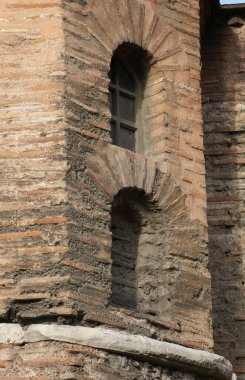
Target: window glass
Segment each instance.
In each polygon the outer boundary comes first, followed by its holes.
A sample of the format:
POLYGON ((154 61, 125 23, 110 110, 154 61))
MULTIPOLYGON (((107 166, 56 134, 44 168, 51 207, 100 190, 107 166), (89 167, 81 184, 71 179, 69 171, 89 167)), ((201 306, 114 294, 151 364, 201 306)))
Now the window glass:
POLYGON ((113 144, 117 145, 130 150, 135 151, 136 137, 137 130, 136 123, 136 90, 135 81, 132 74, 117 60, 113 60, 111 66, 111 70, 109 74, 109 77, 111 81, 109 87, 110 90, 109 97, 111 116, 111 136, 113 144))
POLYGON ((135 120, 135 114, 134 99, 127 96, 127 95, 120 93, 119 96, 119 113, 120 117, 124 118, 127 120, 134 122, 135 120))
POLYGON ((126 69, 119 64, 118 67, 118 72, 119 86, 125 89, 133 92, 134 90, 134 81, 132 77, 126 69))
POLYGON ((111 130, 110 135, 112 139, 113 144, 118 145, 117 140, 117 130, 116 123, 115 121, 111 121, 111 130))
POLYGON ((120 125, 119 138, 119 145, 129 150, 134 151, 135 149, 135 133, 134 131, 129 129, 128 126, 122 124, 120 125))
POLYGON ((113 115, 117 115, 117 100, 116 91, 113 89, 112 88, 109 94, 110 110, 111 114, 113 115))

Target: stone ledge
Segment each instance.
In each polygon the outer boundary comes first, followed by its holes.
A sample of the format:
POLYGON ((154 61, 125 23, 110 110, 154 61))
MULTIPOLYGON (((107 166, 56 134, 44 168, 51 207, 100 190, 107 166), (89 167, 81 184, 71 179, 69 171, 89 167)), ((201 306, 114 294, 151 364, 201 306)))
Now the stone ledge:
POLYGON ((166 342, 161 342, 150 338, 107 329, 76 326, 58 325, 53 324, 47 325, 42 324, 30 325, 26 330, 17 324, 0 324, 0 343, 4 343, 21 344, 34 342, 51 340, 87 346, 127 356, 154 364, 181 370, 188 372, 192 372, 215 379, 226 380, 235 380, 235 375, 232 375, 232 367, 229 361, 222 357, 208 352, 197 350, 166 342))

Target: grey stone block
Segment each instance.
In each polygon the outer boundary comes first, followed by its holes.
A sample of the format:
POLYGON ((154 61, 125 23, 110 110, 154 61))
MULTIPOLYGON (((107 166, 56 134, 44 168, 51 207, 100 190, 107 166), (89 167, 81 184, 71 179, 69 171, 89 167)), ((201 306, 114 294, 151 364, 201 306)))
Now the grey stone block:
POLYGON ((31 325, 24 331, 20 325, 10 324, 0 324, 0 342, 5 343, 9 342, 17 344, 44 341, 57 341, 71 343, 95 348, 131 357, 143 361, 169 368, 179 369, 188 372, 196 373, 209 378, 224 380, 234 380, 235 376, 232 373, 232 366, 229 361, 222 357, 208 352, 184 347, 176 344, 158 341, 147 337, 125 333, 108 329, 83 327, 79 326, 64 326, 52 324, 48 325, 41 324, 31 325))

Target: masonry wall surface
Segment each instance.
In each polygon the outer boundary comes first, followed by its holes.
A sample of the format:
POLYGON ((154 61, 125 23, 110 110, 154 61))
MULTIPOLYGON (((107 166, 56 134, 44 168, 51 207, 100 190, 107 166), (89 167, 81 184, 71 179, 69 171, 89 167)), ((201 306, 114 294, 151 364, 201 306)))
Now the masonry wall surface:
POLYGON ((1 356, 0 380, 24 380, 28 379, 35 380, 51 380, 49 379, 70 380, 117 380, 151 379, 166 380, 213 380, 213 377, 200 377, 200 375, 180 370, 169 369, 159 366, 152 365, 146 362, 140 362, 124 356, 115 354, 111 354, 105 351, 86 347, 80 347, 75 344, 70 344, 55 342, 41 342, 37 343, 31 343, 21 347, 8 344, 1 347, 0 358, 1 356))
POLYGON ((174 379, 185 379, 234 380, 231 364, 224 358, 208 352, 186 348, 182 346, 145 337, 121 332, 106 328, 96 327, 85 327, 51 324, 35 324, 24 328, 17 324, 0 324, 1 364, 0 372, 3 376, 7 374, 7 379, 24 379, 18 374, 29 374, 31 379, 49 378, 74 380, 83 379, 114 379, 118 378, 133 379, 143 378, 174 379))
POLYGON ((66 280, 61 271, 56 269, 63 255, 67 253, 66 224, 67 194, 65 180, 67 165, 65 150, 65 137, 63 121, 64 109, 63 102, 65 66, 62 54, 64 50, 64 39, 62 27, 62 15, 60 1, 26 1, 2 0, 0 10, 1 80, 1 151, 0 155, 1 161, 1 220, 0 247, 1 251, 0 268, 0 316, 1 320, 11 320, 40 317, 47 314, 59 315, 57 301, 48 301, 57 295, 56 288, 66 280))
POLYGON ((1 129, 3 149, 1 153, 2 159, 1 226, 2 276, 1 319, 5 321, 20 321, 27 324, 31 321, 74 321, 71 323, 104 323, 122 328, 131 325, 122 321, 128 312, 115 311, 111 318, 106 308, 111 291, 111 249, 110 212, 112 199, 121 188, 135 186, 163 204, 174 228, 166 234, 174 236, 168 242, 172 257, 165 268, 166 282, 172 271, 180 282, 169 282, 175 305, 176 319, 171 323, 169 315, 145 325, 144 316, 133 318, 132 328, 148 334, 154 334, 195 347, 212 349, 212 336, 210 318, 210 282, 207 264, 204 174, 201 121, 198 4, 194 2, 185 5, 181 2, 170 3, 133 2, 126 7, 124 1, 110 2, 104 9, 104 2, 37 2, 31 1, 7 1, 2 3, 1 10, 3 61, 2 80, 3 112, 1 129), (113 50, 124 41, 129 41, 147 49, 152 56, 152 72, 146 92, 148 99, 145 117, 149 119, 148 159, 124 152, 119 148, 110 149, 108 94, 108 73, 113 50), (111 33, 111 21, 109 9, 117 26, 118 33, 111 33), (178 228, 180 224, 186 244, 180 245, 178 228), (98 155, 98 138, 107 144, 98 155), (185 285, 189 299, 182 299, 182 281, 185 285), (102 182, 94 169, 102 164, 102 182), (115 156, 119 157, 119 167, 111 166, 115 156), (110 178, 112 187, 106 193, 105 188, 110 178), (118 167, 126 173, 123 179, 119 175, 118 167), (203 321, 202 329, 196 329, 201 317, 203 321), (87 313, 94 306, 94 314, 87 313), (156 166, 154 158, 161 162, 156 166), (105 315, 100 311, 103 304, 105 315), (140 26, 142 34, 136 30, 140 26))
POLYGON ((244 106, 244 81, 245 77, 244 60, 244 9, 229 10, 220 14, 217 24, 209 27, 203 37, 203 86, 205 146, 207 179, 210 267, 212 278, 212 290, 215 351, 232 361, 235 372, 239 375, 239 379, 245 379, 245 298, 244 275, 245 271, 244 258, 244 201, 245 197, 244 186, 244 123, 245 119, 244 106), (234 16, 241 18, 234 23, 234 16))
MULTIPOLYGON (((0 319, 5 322, 17 322, 22 324, 55 322, 61 324, 109 327, 177 343, 202 350, 213 350, 211 310, 210 279, 208 267, 206 202, 200 81, 199 1, 113 1, 64 1, 3 0, 1 4, 1 79, 3 110, 0 130, 2 147, 1 156, 1 228, 0 319), (157 315, 109 305, 112 288, 111 257, 112 235, 110 226, 112 201, 120 190, 134 188, 145 193, 152 205, 152 219, 156 218, 160 252, 156 278, 163 287, 161 302, 167 306, 166 311, 157 315), (145 156, 136 154, 112 145, 109 134, 110 118, 108 99, 108 72, 113 51, 124 41, 139 45, 151 55, 144 102, 144 116, 147 132, 145 156)), ((26 378, 30 369, 18 371, 18 354, 13 360, 17 376, 26 378)), ((4 375, 14 376, 13 369, 6 364, 4 375)), ((48 353, 45 366, 52 362, 48 353)), ((42 343, 34 347, 47 350, 42 343)), ((35 370, 33 376, 45 376, 35 370)), ((142 369, 135 369, 136 377, 142 369)), ((56 351, 62 347, 54 344, 56 351)))
POLYGON ((69 258, 63 263, 71 268, 73 285, 65 295, 74 300, 84 323, 103 324, 146 334, 154 334, 158 337, 197 347, 212 349, 212 333, 210 316, 211 302, 209 291, 210 278, 207 268, 206 204, 200 93, 199 10, 197 2, 185 4, 181 3, 140 1, 128 2, 126 7, 124 1, 108 1, 72 2, 64 1, 65 56, 67 73, 66 100, 66 118, 69 170, 66 178, 69 191, 69 231, 70 247, 69 258), (161 222, 162 234, 161 239, 166 243, 161 258, 162 277, 165 284, 164 302, 170 302, 171 312, 156 318, 121 308, 108 308, 111 291, 111 203, 120 190, 133 187, 144 192, 154 202, 158 202, 162 213, 161 222), (145 155, 141 156, 110 144, 110 118, 108 92, 110 63, 114 51, 125 41, 138 46, 147 51, 150 57, 149 72, 146 82, 143 116, 146 127, 145 155), (182 280, 187 291, 184 300, 181 285, 182 280), (181 245, 179 231, 185 243, 181 245))

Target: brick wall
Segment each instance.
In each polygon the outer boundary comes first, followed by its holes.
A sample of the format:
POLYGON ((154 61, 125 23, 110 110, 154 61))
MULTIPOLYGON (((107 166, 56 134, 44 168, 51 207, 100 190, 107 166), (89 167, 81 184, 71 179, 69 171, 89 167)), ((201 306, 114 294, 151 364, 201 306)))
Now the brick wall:
POLYGON ((207 266, 206 206, 200 89, 199 6, 198 1, 128 1, 126 8, 124 0, 92 1, 5 1, 1 2, 1 14, 2 80, 3 118, 0 130, 2 139, 1 224, 1 294, 1 320, 25 324, 40 322, 53 322, 93 326, 104 325, 201 349, 213 350, 211 319, 210 278, 207 266), (130 310, 108 307, 111 291, 111 204, 117 193, 125 187, 135 187, 143 191, 155 206, 159 223, 166 241, 162 255, 163 281, 168 289, 163 298, 171 299, 171 316, 151 317, 130 310), (110 116, 108 100, 108 73, 113 52, 124 40, 137 44, 150 53, 151 59, 144 100, 144 116, 148 131, 145 157, 131 153, 110 144, 110 116))
POLYGON ((232 372, 232 367, 229 361, 215 354, 183 347, 182 346, 145 337, 141 335, 124 333, 106 328, 96 327, 85 327, 51 324, 35 324, 24 328, 17 324, 0 324, 0 379, 18 380, 31 379, 59 379, 63 380, 96 379, 157 379, 172 380, 176 379, 201 380, 229 380, 233 379, 232 372))
POLYGON ((66 177, 69 194, 69 235, 70 245, 69 258, 62 263, 71 270, 74 284, 65 295, 75 300, 79 312, 87 323, 97 323, 131 329, 148 335, 152 327, 156 336, 197 347, 212 348, 212 333, 210 319, 209 275, 207 269, 205 192, 200 88, 199 16, 196 2, 185 6, 178 2, 174 6, 170 3, 130 2, 126 8, 123 1, 107 1, 74 2, 64 1, 64 26, 66 38, 65 52, 67 73, 66 100, 66 118, 69 170, 66 177), (169 170, 175 185, 166 184, 167 197, 163 200, 162 213, 168 203, 171 223, 176 224, 172 232, 174 237, 166 251, 169 262, 175 262, 176 267, 166 267, 164 277, 173 271, 179 280, 169 282, 175 305, 172 310, 175 319, 169 325, 169 315, 150 320, 143 313, 138 321, 137 313, 116 309, 107 309, 111 291, 111 248, 110 213, 112 200, 123 187, 135 187, 143 191, 153 200, 156 193, 161 194, 161 176, 169 170), (145 158, 110 145, 110 119, 108 91, 110 63, 114 50, 124 41, 136 44, 146 51, 151 58, 144 97, 144 120, 147 136, 145 158), (185 243, 180 247, 178 224, 183 232, 185 243), (182 299, 182 280, 189 296, 182 299), (188 215, 185 220, 178 221, 182 212, 188 215), (200 324, 200 317, 203 322, 202 328, 193 327, 200 324), (153 159, 161 162, 155 167, 153 159), (178 320, 182 326, 179 331, 178 320), (179 183, 182 190, 177 190, 179 183))
POLYGON ((213 380, 217 377, 200 377, 200 375, 185 371, 165 368, 138 361, 121 355, 109 353, 103 350, 94 349, 89 347, 72 344, 56 342, 39 342, 37 343, 31 343, 21 346, 17 346, 10 344, 0 345, 0 380, 48 380, 52 379, 67 380, 117 380, 149 379, 168 380, 176 379, 183 380, 213 380))
MULTIPOLYGON (((181 47, 187 57, 179 59, 175 62, 179 68, 176 67, 177 73, 170 75, 171 91, 172 96, 167 94, 167 97, 170 101, 170 108, 166 111, 170 118, 170 122, 165 123, 165 127, 161 133, 163 155, 161 157, 162 161, 167 156, 168 163, 176 177, 180 180, 184 190, 187 192, 192 218, 200 220, 206 225, 206 211, 205 174, 203 154, 203 133, 201 109, 200 86, 200 7, 200 1, 180 1, 182 0, 172 1, 157 0, 154 2, 158 12, 163 16, 163 23, 167 23, 173 28, 181 34, 181 47), (185 61, 186 65, 181 67, 185 61)), ((205 0, 205 9, 209 8, 209 2, 205 0)), ((163 64, 168 65, 167 61, 163 64)))
MULTIPOLYGON (((245 379, 245 317, 244 313, 245 301, 244 274, 244 200, 245 196, 244 189, 244 123, 245 119, 244 102, 244 28, 242 19, 240 25, 228 26, 228 22, 232 22, 232 17, 236 16, 237 12, 230 11, 219 15, 219 25, 209 28, 203 40, 203 86, 205 146, 207 178, 210 263, 210 268, 212 276, 213 296, 214 330, 215 351, 231 360, 234 366, 234 371, 239 375, 239 379, 245 379)), ((240 9, 238 15, 244 18, 244 11, 240 9)))
MULTIPOLYGON (((101 322, 122 328, 135 329, 140 333, 149 335, 152 328, 158 338, 181 343, 185 345, 199 348, 212 346, 212 334, 210 316, 210 280, 207 268, 207 257, 206 242, 199 237, 199 223, 191 221, 186 203, 186 195, 176 183, 171 174, 162 172, 155 162, 110 144, 100 143, 96 151, 87 160, 86 178, 91 184, 91 196, 96 191, 101 193, 100 203, 99 207, 106 210, 107 203, 112 201, 119 191, 123 188, 135 188, 144 192, 150 203, 150 214, 147 218, 148 227, 145 221, 142 230, 151 228, 150 253, 152 260, 145 259, 141 264, 155 284, 155 293, 165 290, 160 299, 169 306, 169 310, 154 317, 153 308, 149 315, 131 310, 115 308, 107 308, 111 285, 110 273, 111 255, 111 232, 108 228, 111 219, 109 211, 104 214, 105 221, 104 225, 98 223, 97 215, 99 208, 90 201, 90 214, 93 219, 92 227, 96 229, 96 236, 91 239, 88 230, 81 226, 76 235, 72 234, 73 240, 86 242, 87 246, 93 246, 96 252, 92 257, 86 246, 79 251, 73 251, 74 267, 77 260, 82 261, 86 264, 93 264, 89 272, 100 265, 100 278, 93 277, 86 273, 87 279, 83 285, 85 294, 90 294, 93 289, 97 291, 97 298, 91 296, 82 300, 88 304, 83 306, 86 311, 85 320, 101 322), (104 265, 97 264, 96 259, 100 263, 103 259, 104 265), (92 184, 96 184, 97 189, 93 190, 92 184), (92 304, 95 310, 90 310, 92 304), (183 295, 183 286, 186 291, 183 295), (101 286, 96 288, 96 284, 101 286)), ((81 264, 76 269, 83 271, 87 267, 81 264)), ((137 255, 140 256, 140 248, 137 255)))
MULTIPOLYGON (((1 254, 1 288, 0 315, 2 319, 26 318, 32 315, 47 314, 48 299, 53 297, 56 287, 67 280, 56 268, 61 258, 67 251, 66 228, 66 214, 67 193, 64 179, 67 168, 66 156, 64 151, 65 139, 63 123, 64 61, 62 55, 64 42, 60 1, 56 0, 51 2, 30 0, 26 1, 2 0, 0 13, 1 77, 1 103, 2 107, 0 131, 1 135, 1 222, 0 244, 1 254)), ((57 314, 56 305, 51 301, 51 313, 57 314)))
POLYGON ((110 116, 108 109, 108 72, 113 51, 124 41, 135 43, 147 50, 153 57, 146 87, 145 95, 147 99, 145 103, 147 131, 147 140, 146 155, 160 160, 170 167, 177 179, 181 181, 183 188, 188 194, 188 200, 193 219, 198 219, 206 226, 205 199, 205 178, 202 136, 202 123, 200 93, 200 57, 199 34, 199 6, 197 1, 189 2, 178 1, 174 2, 150 1, 129 2, 126 13, 122 2, 107 1, 106 7, 102 1, 90 2, 84 6, 76 2, 64 2, 66 39, 66 51, 68 63, 69 83, 67 88, 69 116, 69 129, 73 125, 73 130, 81 122, 81 118, 86 118, 87 123, 83 125, 83 138, 90 141, 97 137, 109 140, 108 123, 110 116), (81 106, 83 111, 81 116, 81 106))

